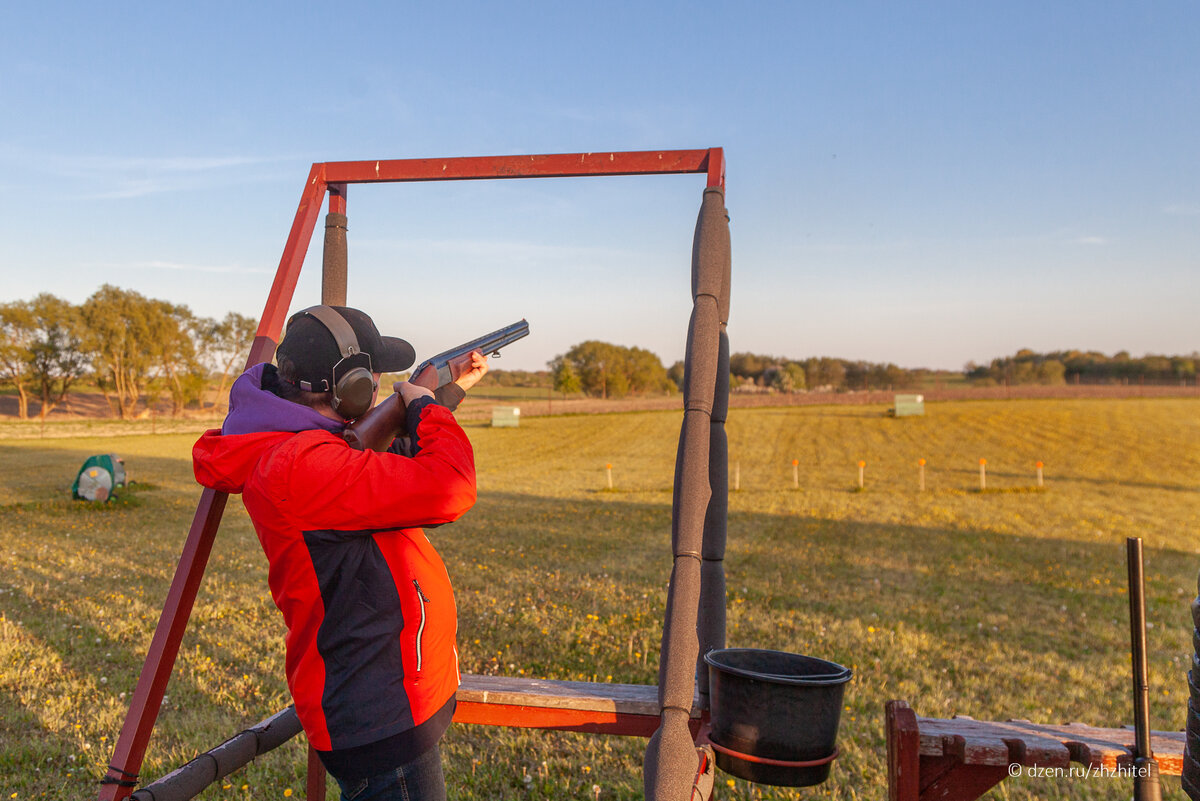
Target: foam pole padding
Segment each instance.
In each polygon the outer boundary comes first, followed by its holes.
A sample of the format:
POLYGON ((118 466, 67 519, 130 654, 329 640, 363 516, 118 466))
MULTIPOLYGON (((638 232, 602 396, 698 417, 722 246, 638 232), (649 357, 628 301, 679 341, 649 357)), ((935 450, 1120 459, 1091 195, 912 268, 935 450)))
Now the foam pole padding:
POLYGON ((676 560, 685 555, 700 560, 703 542, 703 527, 711 492, 708 479, 709 439, 709 417, 700 411, 686 411, 681 431, 681 441, 677 457, 684 461, 675 489, 672 517, 672 556, 676 560))
POLYGON ((665 618, 665 625, 673 629, 673 636, 667 644, 670 659, 659 663, 659 702, 661 707, 680 709, 690 713, 694 699, 693 668, 698 648, 695 621, 700 589, 700 561, 695 557, 676 559, 670 582, 665 618))
POLYGON ((728 503, 728 446, 725 425, 728 414, 730 377, 729 366, 730 347, 726 328, 730 311, 731 265, 731 246, 728 214, 724 204, 724 190, 718 187, 710 187, 704 192, 693 256, 693 272, 701 276, 693 286, 694 292, 716 290, 719 342, 710 434, 709 477, 711 492, 703 530, 701 581, 698 628, 699 650, 696 669, 697 685, 702 708, 710 709, 709 672, 703 658, 707 651, 724 648, 726 644, 726 582, 724 560, 727 535, 728 503))
POLYGON ((253 759, 278 747, 300 733, 301 727, 294 708, 290 706, 253 727, 237 734, 218 746, 197 756, 176 770, 134 792, 131 797, 135 801, 185 801, 198 795, 211 785, 249 763, 253 759))
POLYGON ((323 256, 322 287, 322 305, 346 306, 348 275, 347 216, 341 213, 331 212, 326 217, 323 256))
POLYGON ((727 334, 722 330, 719 339, 718 366, 713 410, 710 427, 709 471, 710 497, 703 527, 701 578, 698 627, 699 647, 696 675, 701 707, 709 709, 709 678, 707 665, 702 659, 709 650, 725 648, 726 608, 726 585, 723 561, 727 536, 728 500, 728 443, 724 425, 727 418, 729 375, 729 344, 727 334))
POLYGON ((720 316, 718 297, 722 288, 721 270, 712 268, 710 253, 719 249, 720 238, 706 232, 723 210, 722 196, 711 197, 705 192, 693 242, 692 276, 693 310, 689 324, 685 357, 684 416, 676 462, 672 527, 673 566, 660 654, 659 677, 660 726, 648 743, 644 766, 644 791, 647 801, 690 801, 698 764, 695 746, 689 727, 690 713, 696 688, 696 664, 699 654, 698 622, 704 525, 710 503, 710 446, 713 402, 719 362, 720 316))
POLYGON ((731 255, 728 217, 724 204, 724 193, 719 187, 705 189, 694 235, 692 259, 692 297, 703 295, 726 299, 721 320, 728 321, 729 270, 731 255))

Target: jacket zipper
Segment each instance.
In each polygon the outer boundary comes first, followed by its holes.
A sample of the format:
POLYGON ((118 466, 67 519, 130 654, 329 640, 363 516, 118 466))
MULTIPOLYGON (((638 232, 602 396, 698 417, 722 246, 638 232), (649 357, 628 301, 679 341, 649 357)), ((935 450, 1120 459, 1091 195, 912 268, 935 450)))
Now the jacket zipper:
POLYGON ((426 613, 426 604, 429 603, 429 599, 424 593, 417 579, 413 579, 413 584, 420 602, 420 608, 421 614, 419 626, 416 638, 416 669, 417 673, 421 673, 423 660, 422 647, 422 640, 427 618, 426 613))

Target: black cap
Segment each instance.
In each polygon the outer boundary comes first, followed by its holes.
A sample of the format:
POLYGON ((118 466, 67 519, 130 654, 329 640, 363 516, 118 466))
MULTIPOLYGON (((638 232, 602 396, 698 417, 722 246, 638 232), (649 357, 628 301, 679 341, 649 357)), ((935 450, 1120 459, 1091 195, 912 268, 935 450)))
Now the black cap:
MULTIPOLYGON (((296 379, 313 385, 315 391, 328 391, 335 367, 346 354, 340 353, 336 339, 324 323, 306 311, 300 311, 289 320, 284 338, 277 348, 277 353, 288 358, 296 367, 296 379)), ((377 373, 399 372, 410 368, 415 360, 415 351, 407 341, 394 337, 383 337, 369 316, 360 310, 338 306, 329 306, 349 324, 354 333, 359 351, 370 356, 370 370, 377 373)))

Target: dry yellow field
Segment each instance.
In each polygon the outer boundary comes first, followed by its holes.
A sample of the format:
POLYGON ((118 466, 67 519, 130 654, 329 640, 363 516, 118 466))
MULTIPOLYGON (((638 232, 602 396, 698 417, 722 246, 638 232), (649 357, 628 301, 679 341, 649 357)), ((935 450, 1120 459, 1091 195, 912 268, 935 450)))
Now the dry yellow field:
MULTIPOLYGON (((717 777, 720 798, 880 798, 884 793, 882 706, 890 698, 906 698, 920 714, 1120 725, 1131 721, 1124 539, 1143 536, 1146 546, 1153 725, 1164 730, 1183 727, 1191 628, 1188 607, 1200 567, 1200 398, 928 403, 925 417, 890 419, 881 406, 820 406, 734 410, 729 421, 730 459, 741 488, 730 497, 728 644, 814 654, 855 668, 840 729, 842 755, 827 785, 805 791, 773 789, 717 777), (926 459, 926 492, 917 491, 918 459, 926 459), (1045 488, 1035 488, 1035 462, 1044 462, 1045 488), (987 491, 979 492, 979 459, 986 459, 987 491)), ((0 798, 94 798, 199 494, 190 474, 189 449, 197 432, 0 439, 0 798), (119 452, 138 485, 119 502, 98 509, 68 500, 70 483, 84 457, 119 452)), ((479 466, 480 502, 464 520, 431 533, 456 583, 460 610, 460 650, 464 672, 653 683, 668 573, 671 490, 678 412, 526 418, 515 431, 468 423, 479 466), (605 464, 613 464, 614 490, 607 490, 605 464)), ((142 775, 150 779, 286 705, 280 619, 265 591, 265 563, 239 501, 231 501, 142 775)), ((444 747, 451 798, 596 798, 638 798, 643 741, 454 726, 444 747)), ((303 748, 295 741, 202 794, 206 800, 303 796, 303 748)), ((1125 798, 1131 787, 1123 781, 1022 779, 1001 784, 996 798, 1125 798)), ((1170 779, 1167 797, 1184 797, 1170 779)))

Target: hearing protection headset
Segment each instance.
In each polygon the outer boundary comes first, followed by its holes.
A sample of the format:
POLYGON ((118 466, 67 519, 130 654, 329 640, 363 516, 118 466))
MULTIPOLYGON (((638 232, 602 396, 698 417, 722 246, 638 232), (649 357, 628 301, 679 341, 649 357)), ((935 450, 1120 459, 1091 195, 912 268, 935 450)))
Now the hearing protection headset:
POLYGON ((332 409, 345 419, 356 419, 369 410, 377 387, 373 374, 370 354, 361 351, 353 328, 337 311, 328 306, 318 305, 302 310, 297 314, 307 314, 321 323, 335 339, 340 359, 332 368, 331 382, 323 380, 324 389, 316 388, 308 382, 301 382, 301 388, 307 391, 332 391, 332 409))

